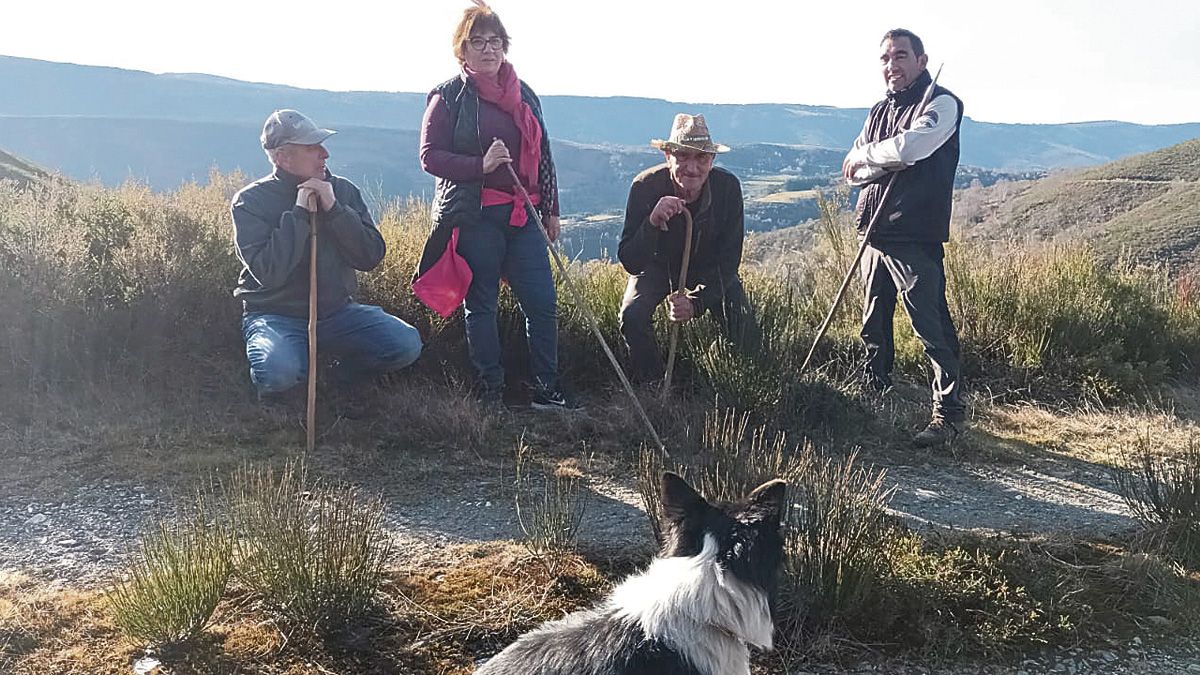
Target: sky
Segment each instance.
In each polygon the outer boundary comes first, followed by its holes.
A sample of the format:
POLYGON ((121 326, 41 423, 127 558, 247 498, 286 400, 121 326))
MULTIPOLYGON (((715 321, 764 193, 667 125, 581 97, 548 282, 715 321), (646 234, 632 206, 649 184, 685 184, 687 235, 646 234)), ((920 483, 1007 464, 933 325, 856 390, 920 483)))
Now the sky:
MULTIPOLYGON (((1054 123, 1112 119, 1149 124, 1200 122, 1200 0, 1074 0, 806 2, 802 0, 590 0, 495 0, 492 5, 513 39, 509 57, 520 76, 541 95, 638 96, 696 103, 793 103, 864 108, 880 98, 885 88, 878 64, 878 39, 888 28, 905 27, 922 36, 933 69, 945 63, 940 82, 964 99, 966 115, 983 122, 1054 123)), ((318 89, 424 92, 458 72, 449 41, 467 0, 360 0, 267 2, 248 0, 111 0, 105 3, 53 0, 5 3, 0 54, 156 72, 192 72, 318 89)))

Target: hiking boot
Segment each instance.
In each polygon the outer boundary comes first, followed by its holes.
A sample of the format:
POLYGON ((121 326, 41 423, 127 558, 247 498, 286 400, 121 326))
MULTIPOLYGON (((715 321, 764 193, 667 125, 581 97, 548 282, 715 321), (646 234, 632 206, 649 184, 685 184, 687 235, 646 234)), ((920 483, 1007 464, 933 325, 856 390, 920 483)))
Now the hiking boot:
POLYGON ((559 410, 572 411, 581 410, 582 406, 572 397, 566 395, 557 387, 548 387, 540 384, 534 387, 531 403, 531 407, 536 410, 559 410))
POLYGON ((913 441, 916 446, 922 448, 928 448, 936 446, 949 444, 956 440, 965 429, 965 424, 961 422, 952 422, 942 418, 934 418, 927 427, 914 436, 913 441))

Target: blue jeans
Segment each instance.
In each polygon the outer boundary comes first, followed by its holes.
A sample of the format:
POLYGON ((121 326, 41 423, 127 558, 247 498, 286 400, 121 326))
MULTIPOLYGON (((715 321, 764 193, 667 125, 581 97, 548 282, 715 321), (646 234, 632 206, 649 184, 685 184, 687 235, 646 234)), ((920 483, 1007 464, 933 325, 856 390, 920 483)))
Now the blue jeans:
POLYGON ((555 386, 557 377, 557 305, 556 290, 543 237, 532 217, 521 228, 508 225, 512 205, 483 207, 481 222, 462 224, 457 250, 470 266, 474 277, 464 301, 466 333, 471 360, 485 387, 499 389, 504 382, 497 318, 499 283, 502 276, 512 289, 526 319, 526 334, 530 351, 531 374, 543 385, 555 386))
MULTIPOLYGON (((337 380, 347 383, 407 366, 416 360, 423 348, 420 336, 414 327, 374 306, 351 303, 317 322, 318 352, 338 359, 337 380)), ((243 316, 243 331, 251 379, 260 395, 283 392, 305 381, 307 377, 307 318, 263 313, 249 313, 243 316)))

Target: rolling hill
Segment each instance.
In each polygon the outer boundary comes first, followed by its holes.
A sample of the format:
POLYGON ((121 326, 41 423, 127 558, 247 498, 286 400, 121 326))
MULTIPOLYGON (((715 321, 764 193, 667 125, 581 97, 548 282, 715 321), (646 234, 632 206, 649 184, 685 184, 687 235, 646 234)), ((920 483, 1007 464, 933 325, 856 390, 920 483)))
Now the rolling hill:
POLYGON ((25 186, 42 181, 49 177, 48 173, 39 167, 16 156, 0 150, 0 181, 12 181, 21 186, 25 186))
POLYGON ((1176 268, 1193 265, 1200 256, 1200 138, 1170 147, 1080 171, 1052 175, 1042 180, 961 191, 958 196, 959 212, 966 238, 985 239, 1011 238, 1048 240, 1057 242, 1088 241, 1110 259, 1125 256, 1140 262, 1163 262, 1176 268), (972 208, 961 208, 971 202, 972 208))
MULTIPOLYGON (((1173 270, 1200 270, 1200 137, 1180 144, 1087 169, 1056 173, 1037 180, 1001 180, 989 186, 977 184, 955 190, 954 238, 982 243, 1047 242, 1054 244, 1087 243, 1107 259, 1169 265, 1173 270)), ((802 259, 804 251, 812 245, 816 228, 812 222, 751 235, 747 247, 747 259, 771 266, 802 259)))

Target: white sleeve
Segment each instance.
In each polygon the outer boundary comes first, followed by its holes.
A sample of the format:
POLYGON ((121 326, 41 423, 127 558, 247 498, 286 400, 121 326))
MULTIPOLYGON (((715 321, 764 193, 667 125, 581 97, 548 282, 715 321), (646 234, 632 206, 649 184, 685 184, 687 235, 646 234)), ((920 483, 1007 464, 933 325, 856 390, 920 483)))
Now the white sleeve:
MULTIPOLYGON (((846 156, 845 163, 854 164, 864 160, 865 148, 868 144, 868 131, 870 123, 870 116, 868 115, 861 130, 852 147, 846 156)), ((847 184, 853 187, 859 187, 875 180, 887 172, 885 168, 864 167, 856 171, 852 179, 847 179, 847 184)))
POLYGON ((948 140, 952 137, 957 128, 958 114, 958 105, 953 97, 943 94, 932 99, 928 107, 913 123, 910 128, 890 138, 866 145, 857 152, 862 154, 858 157, 870 167, 892 170, 902 169, 929 157, 948 140))

